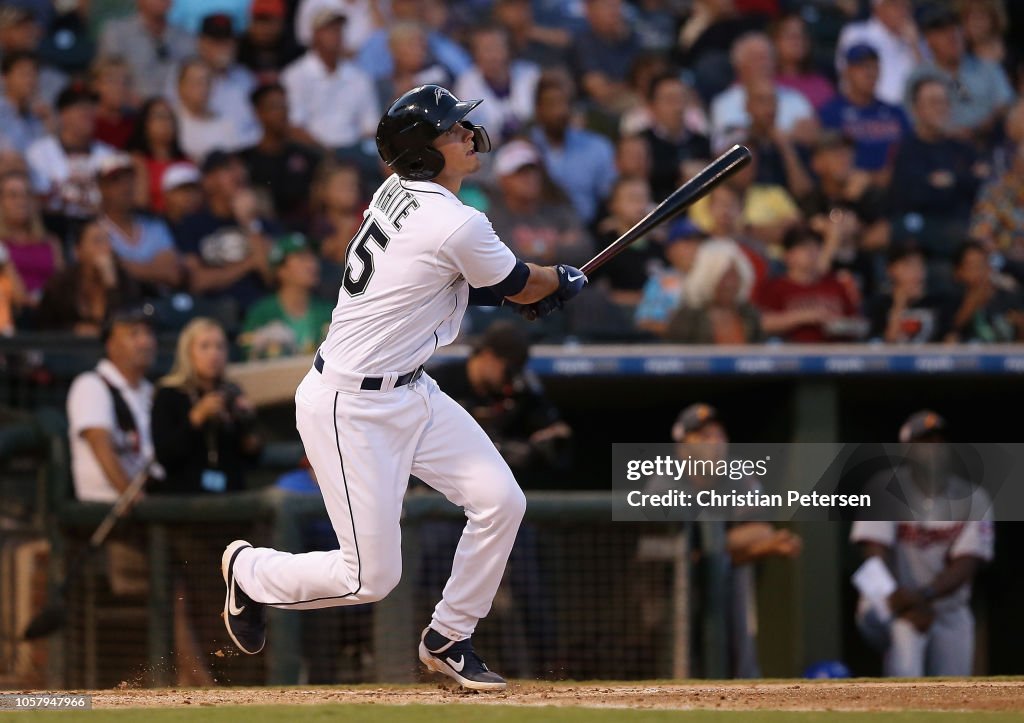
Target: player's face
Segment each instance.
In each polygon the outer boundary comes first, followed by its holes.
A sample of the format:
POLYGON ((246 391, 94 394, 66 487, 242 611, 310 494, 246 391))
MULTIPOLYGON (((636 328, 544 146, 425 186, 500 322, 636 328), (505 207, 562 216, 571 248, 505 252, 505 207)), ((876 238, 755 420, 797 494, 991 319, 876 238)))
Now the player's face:
POLYGON ((461 177, 468 175, 478 170, 480 166, 480 162, 475 152, 473 140, 473 132, 460 124, 456 124, 446 132, 434 140, 433 145, 445 158, 444 173, 447 175, 461 177))

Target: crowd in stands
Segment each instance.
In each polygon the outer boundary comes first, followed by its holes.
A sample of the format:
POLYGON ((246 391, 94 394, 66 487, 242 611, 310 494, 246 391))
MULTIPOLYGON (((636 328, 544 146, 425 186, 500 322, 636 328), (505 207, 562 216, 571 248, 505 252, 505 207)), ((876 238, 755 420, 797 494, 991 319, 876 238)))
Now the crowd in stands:
POLYGON ((737 142, 750 147, 754 162, 675 222, 652 233, 594 275, 589 291, 557 323, 558 333, 716 344, 766 341, 1011 342, 1024 336, 1024 61, 1008 39, 1007 6, 1002 0, 579 0, 136 0, 132 3, 11 0, 0 7, 0 333, 43 330, 98 336, 108 311, 129 302, 150 302, 163 329, 177 330, 195 315, 215 318, 250 359, 311 352, 322 338, 345 269, 347 248, 373 190, 389 172, 375 152, 374 133, 381 114, 395 97, 421 83, 437 83, 484 102, 470 118, 487 126, 496 148, 461 197, 487 213, 500 237, 526 262, 581 264, 635 223, 717 154, 737 142))

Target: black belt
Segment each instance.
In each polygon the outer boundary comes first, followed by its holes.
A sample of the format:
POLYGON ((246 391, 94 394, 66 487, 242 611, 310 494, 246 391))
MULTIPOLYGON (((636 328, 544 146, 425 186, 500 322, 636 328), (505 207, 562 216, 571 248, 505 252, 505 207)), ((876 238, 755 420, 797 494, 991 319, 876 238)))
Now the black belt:
MULTIPOLYGON (((417 380, 423 374, 423 367, 422 365, 415 370, 399 376, 395 382, 394 387, 404 386, 417 380)), ((360 386, 361 390, 369 390, 380 391, 383 385, 384 378, 377 376, 364 376, 360 386)), ((324 369, 324 360, 319 351, 317 350, 314 361, 314 367, 318 372, 322 374, 324 369)))

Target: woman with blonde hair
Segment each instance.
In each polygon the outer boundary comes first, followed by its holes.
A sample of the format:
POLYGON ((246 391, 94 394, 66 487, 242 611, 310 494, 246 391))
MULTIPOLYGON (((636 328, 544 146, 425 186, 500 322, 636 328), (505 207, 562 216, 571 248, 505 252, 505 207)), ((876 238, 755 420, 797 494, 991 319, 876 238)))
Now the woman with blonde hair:
POLYGON ((216 321, 199 316, 187 324, 178 338, 175 359, 170 373, 161 380, 152 407, 152 434, 157 460, 166 471, 166 479, 159 491, 175 493, 217 493, 245 489, 245 467, 260 450, 261 440, 254 430, 255 415, 252 407, 239 387, 226 379, 225 374, 228 358, 228 343, 224 331, 216 321))
POLYGON ((755 276, 753 266, 737 243, 731 239, 715 238, 701 244, 689 276, 686 304, 677 310, 669 322, 666 338, 676 342, 700 344, 743 344, 759 341, 762 336, 759 313, 750 302, 755 276))

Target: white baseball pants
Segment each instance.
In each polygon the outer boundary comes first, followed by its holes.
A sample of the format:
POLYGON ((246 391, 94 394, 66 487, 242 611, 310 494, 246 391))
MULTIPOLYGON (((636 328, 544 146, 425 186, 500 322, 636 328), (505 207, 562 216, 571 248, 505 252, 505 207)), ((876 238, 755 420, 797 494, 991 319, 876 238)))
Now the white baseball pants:
POLYGON ((374 602, 386 596, 400 580, 402 566, 400 516, 410 473, 443 494, 448 500, 464 508, 468 519, 455 555, 451 574, 433 614, 432 628, 454 640, 470 637, 478 621, 489 612, 525 510, 525 498, 510 470, 482 429, 463 408, 441 391, 435 381, 425 374, 410 384, 387 391, 355 391, 311 369, 296 391, 296 423, 340 544, 340 550, 292 554, 268 548, 245 549, 236 557, 235 574, 239 586, 256 601, 284 609, 309 609, 374 602))

